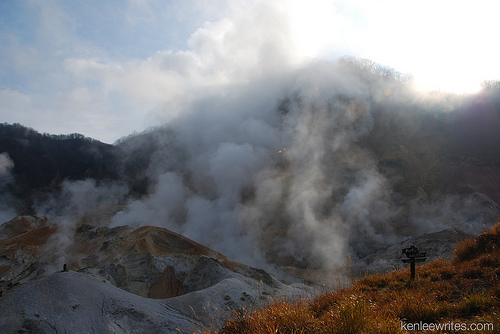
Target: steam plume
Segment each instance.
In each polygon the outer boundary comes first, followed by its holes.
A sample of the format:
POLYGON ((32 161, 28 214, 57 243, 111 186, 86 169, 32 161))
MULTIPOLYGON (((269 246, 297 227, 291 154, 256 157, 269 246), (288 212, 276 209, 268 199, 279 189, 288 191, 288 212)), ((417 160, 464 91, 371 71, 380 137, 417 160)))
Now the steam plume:
POLYGON ((472 198, 452 197, 434 202, 396 201, 392 182, 381 173, 378 158, 365 142, 374 129, 374 108, 416 103, 402 75, 380 68, 365 69, 352 61, 314 64, 273 83, 273 88, 261 80, 247 89, 227 88, 223 96, 200 100, 162 131, 174 131, 174 139, 154 145, 180 147, 183 154, 177 158, 183 163, 168 163, 168 170, 154 165, 177 159, 175 154, 152 161, 147 170, 162 171, 149 195, 130 202, 126 209, 113 219, 112 225, 135 225, 152 224, 166 227, 237 259, 251 264, 262 265, 269 261, 284 264, 330 267, 342 263, 347 253, 362 256, 412 234, 453 227, 469 232, 478 231, 485 221, 477 211, 466 210, 481 206, 472 198), (392 93, 381 98, 374 94, 381 87, 392 93), (459 202, 467 209, 452 212, 451 206, 459 202))

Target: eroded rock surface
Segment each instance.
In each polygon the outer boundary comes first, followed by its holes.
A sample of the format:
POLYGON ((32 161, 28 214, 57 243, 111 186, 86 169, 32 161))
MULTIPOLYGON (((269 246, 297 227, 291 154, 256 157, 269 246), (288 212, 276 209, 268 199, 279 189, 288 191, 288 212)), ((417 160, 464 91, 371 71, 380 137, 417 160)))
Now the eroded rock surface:
POLYGON ((164 228, 145 226, 136 229, 126 226, 111 228, 99 221, 91 225, 93 219, 33 217, 17 217, 0 228, 0 290, 4 296, 0 298, 0 328, 6 328, 8 332, 23 332, 50 333, 64 332, 79 333, 164 333, 177 332, 179 328, 189 333, 203 325, 217 327, 234 311, 256 307, 273 298, 292 298, 296 295, 312 295, 314 290, 302 284, 286 285, 263 270, 236 262, 204 246, 164 228), (63 264, 68 271, 62 272, 63 264))
POLYGON ((167 266, 167 267, 162 274, 151 286, 148 296, 150 298, 160 299, 164 299, 179 296, 185 294, 182 282, 178 280, 175 274, 174 266, 167 266))
POLYGON ((165 333, 194 332, 200 328, 201 323, 195 319, 174 309, 163 301, 141 297, 117 288, 85 274, 69 271, 53 274, 21 287, 0 299, 0 327, 3 333, 165 333))

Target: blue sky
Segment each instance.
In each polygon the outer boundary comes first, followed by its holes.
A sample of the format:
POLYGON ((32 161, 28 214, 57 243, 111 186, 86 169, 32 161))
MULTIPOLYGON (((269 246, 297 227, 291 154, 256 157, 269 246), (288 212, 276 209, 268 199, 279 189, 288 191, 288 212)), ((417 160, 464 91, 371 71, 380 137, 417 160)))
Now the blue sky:
POLYGON ((120 137, 178 117, 199 98, 223 93, 225 87, 237 85, 251 85, 264 78, 296 69, 308 62, 320 59, 332 60, 345 55, 365 57, 414 76, 417 88, 424 90, 440 89, 459 92, 476 90, 482 80, 500 79, 500 48, 497 42, 496 16, 500 6, 494 1, 427 1, 363 0, 341 1, 315 0, 250 0, 136 0, 78 1, 46 0, 42 1, 2 0, 0 4, 0 122, 18 122, 42 132, 59 133, 78 132, 111 144, 120 137))

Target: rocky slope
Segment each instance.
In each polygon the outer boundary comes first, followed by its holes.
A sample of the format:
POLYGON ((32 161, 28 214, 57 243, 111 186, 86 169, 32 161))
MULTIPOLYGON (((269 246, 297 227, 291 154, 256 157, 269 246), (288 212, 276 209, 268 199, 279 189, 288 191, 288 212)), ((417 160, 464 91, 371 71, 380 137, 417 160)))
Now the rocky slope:
POLYGON ((200 322, 187 315, 177 311, 161 300, 148 299, 132 294, 84 274, 69 271, 50 275, 18 289, 0 299, 0 327, 3 333, 162 333, 194 332, 201 327, 200 322))
POLYGON ((174 332, 178 329, 188 332, 203 325, 216 326, 234 310, 256 306, 270 298, 312 293, 311 289, 301 284, 286 285, 263 270, 244 265, 180 235, 159 227, 145 226, 136 229, 126 226, 111 228, 105 225, 109 219, 103 212, 114 212, 120 206, 96 210, 102 215, 93 212, 78 218, 60 217, 55 218, 31 216, 18 217, 0 226, 0 287, 2 294, 0 313, 0 327, 12 332, 18 330, 54 333, 65 331, 75 333, 102 332, 154 332, 163 333, 174 332))

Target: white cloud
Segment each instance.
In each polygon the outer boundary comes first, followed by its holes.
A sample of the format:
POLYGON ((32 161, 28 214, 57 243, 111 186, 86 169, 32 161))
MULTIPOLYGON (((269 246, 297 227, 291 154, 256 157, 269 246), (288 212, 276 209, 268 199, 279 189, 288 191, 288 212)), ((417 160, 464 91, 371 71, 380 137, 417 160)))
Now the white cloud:
POLYGON ((32 99, 29 95, 21 93, 17 91, 9 89, 0 90, 0 99, 2 102, 2 118, 7 118, 11 115, 11 111, 16 113, 23 110, 27 107, 32 104, 32 99))
MULTIPOLYGON (((134 101, 141 106, 134 113, 145 115, 161 110, 160 118, 164 121, 171 119, 187 109, 195 100, 199 100, 216 92, 220 94, 229 86, 243 84, 282 73, 295 63, 293 44, 289 35, 287 17, 280 7, 271 4, 261 3, 248 13, 235 10, 233 18, 225 18, 215 22, 207 22, 193 33, 189 40, 190 50, 173 52, 169 51, 158 52, 146 59, 138 59, 119 62, 115 61, 103 61, 93 58, 68 58, 64 60, 64 70, 71 75, 76 84, 88 87, 95 96, 102 94, 116 94, 124 99, 134 101)), ((149 121, 157 121, 156 116, 149 121)))

